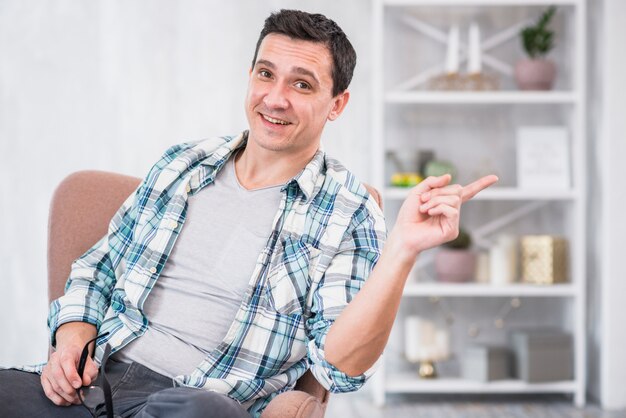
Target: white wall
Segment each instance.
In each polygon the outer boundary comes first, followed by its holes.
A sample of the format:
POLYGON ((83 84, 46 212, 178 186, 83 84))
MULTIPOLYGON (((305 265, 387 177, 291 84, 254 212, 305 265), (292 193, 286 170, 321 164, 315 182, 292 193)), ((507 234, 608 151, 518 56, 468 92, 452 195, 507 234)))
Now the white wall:
POLYGON ((625 157, 626 107, 626 57, 620 40, 626 39, 626 2, 619 0, 599 0, 589 2, 590 27, 599 29, 590 32, 589 43, 589 141, 590 171, 588 213, 588 228, 590 240, 588 247, 588 282, 589 298, 588 332, 589 336, 588 365, 588 388, 593 400, 600 402, 604 409, 626 409, 626 363, 623 358, 626 351, 626 328, 623 323, 626 312, 624 297, 626 293, 626 266, 624 262, 622 239, 626 233, 626 223, 621 212, 626 204, 626 189, 623 183, 626 173, 625 157))
POLYGON ((45 261, 48 205, 55 186, 69 173, 82 169, 101 169, 141 176, 169 145, 187 140, 238 132, 246 127, 243 105, 248 71, 260 29, 270 12, 282 8, 296 8, 323 13, 337 21, 352 41, 358 54, 358 63, 351 88, 351 100, 342 118, 328 125, 324 141, 324 147, 364 180, 368 180, 370 33, 362 28, 369 26, 371 4, 362 0, 280 1, 168 1, 2 0, 0 4, 0 248, 0 365, 40 362, 46 358, 46 268, 45 261))
MULTIPOLYGON (((626 293, 626 265, 624 261, 624 236, 626 236, 626 223, 623 213, 626 202, 626 165, 623 160, 626 155, 626 72, 626 56, 624 52, 623 41, 626 37, 626 3, 622 0, 605 0, 603 6, 603 23, 599 29, 600 39, 599 46, 603 52, 603 58, 600 65, 601 93, 600 105, 599 142, 600 149, 598 162, 600 178, 591 184, 600 185, 602 192, 597 218, 590 220, 590 228, 601 226, 600 250, 601 276, 599 306, 600 338, 598 342, 600 361, 600 399, 603 406, 608 409, 626 408, 626 327, 623 322, 626 317, 626 304, 624 300, 626 293)), ((598 323, 591 323, 591 327, 597 327, 598 323)))
MULTIPOLYGON (((587 331, 588 340, 587 361, 588 365, 587 380, 588 393, 593 401, 599 401, 601 392, 600 381, 600 354, 602 338, 600 303, 602 295, 602 282, 601 277, 603 272, 601 268, 602 257, 601 226, 605 224, 602 217, 602 206, 590 202, 602 202, 604 188, 598 187, 589 187, 587 191, 588 200, 587 205, 587 225, 597 225, 592 228, 588 228, 587 262, 587 290, 588 294, 587 331)), ((603 166, 604 168, 602 141, 600 128, 602 117, 602 71, 604 50, 600 47, 591 49, 590 45, 598 45, 603 36, 599 31, 589 31, 587 56, 590 63, 587 80, 588 101, 587 106, 589 119, 587 127, 588 143, 587 151, 589 156, 588 162, 589 180, 588 184, 600 183, 604 180, 603 166)), ((599 27, 603 20, 603 1, 599 1, 596 7, 588 9, 589 18, 588 27, 599 27)))

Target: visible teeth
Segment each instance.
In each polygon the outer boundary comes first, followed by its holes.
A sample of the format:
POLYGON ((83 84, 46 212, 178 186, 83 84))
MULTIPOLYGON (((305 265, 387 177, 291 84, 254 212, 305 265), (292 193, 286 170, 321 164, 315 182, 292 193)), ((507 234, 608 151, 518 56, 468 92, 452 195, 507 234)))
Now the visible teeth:
POLYGON ((262 115, 264 118, 272 123, 277 124, 283 125, 287 125, 290 123, 282 120, 274 119, 268 116, 264 115, 262 115))

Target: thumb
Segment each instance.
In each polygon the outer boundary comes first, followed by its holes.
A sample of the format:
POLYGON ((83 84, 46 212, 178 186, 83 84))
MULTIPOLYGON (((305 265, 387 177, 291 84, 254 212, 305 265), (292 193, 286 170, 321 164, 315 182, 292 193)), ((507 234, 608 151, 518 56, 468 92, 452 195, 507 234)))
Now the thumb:
POLYGON ((94 360, 89 357, 86 362, 84 371, 83 376, 83 385, 87 386, 91 384, 96 378, 98 374, 98 367, 94 360))

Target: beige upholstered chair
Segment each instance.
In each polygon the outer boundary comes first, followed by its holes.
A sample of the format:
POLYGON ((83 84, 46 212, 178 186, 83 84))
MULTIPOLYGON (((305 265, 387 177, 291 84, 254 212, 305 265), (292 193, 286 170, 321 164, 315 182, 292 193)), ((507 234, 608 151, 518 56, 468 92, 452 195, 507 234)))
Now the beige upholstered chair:
MULTIPOLYGON (((48 294, 50 302, 62 295, 72 262, 87 250, 105 234, 110 220, 123 202, 139 185, 140 179, 114 173, 95 171, 80 171, 70 175, 61 182, 54 193, 49 215, 48 254, 48 294)), ((273 399, 263 413, 261 418, 323 418, 329 395, 309 371, 298 380, 295 390, 283 393, 273 399)), ((368 186, 369 191, 380 205, 380 196, 376 190, 368 186)))

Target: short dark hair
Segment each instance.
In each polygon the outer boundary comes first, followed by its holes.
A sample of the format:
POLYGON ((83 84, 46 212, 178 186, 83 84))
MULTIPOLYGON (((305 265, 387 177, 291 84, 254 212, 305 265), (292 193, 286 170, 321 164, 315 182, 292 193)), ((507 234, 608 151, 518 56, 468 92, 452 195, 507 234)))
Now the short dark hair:
POLYGON ((356 52, 343 31, 334 21, 321 14, 313 14, 297 10, 288 10, 284 9, 270 15, 266 20, 257 42, 252 65, 254 67, 262 40, 269 34, 274 33, 282 34, 294 39, 323 43, 327 46, 331 54, 333 62, 332 71, 333 86, 332 93, 333 97, 347 89, 351 81, 356 63, 356 52))

